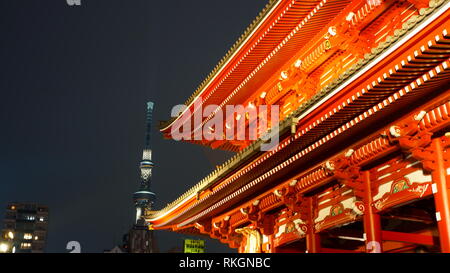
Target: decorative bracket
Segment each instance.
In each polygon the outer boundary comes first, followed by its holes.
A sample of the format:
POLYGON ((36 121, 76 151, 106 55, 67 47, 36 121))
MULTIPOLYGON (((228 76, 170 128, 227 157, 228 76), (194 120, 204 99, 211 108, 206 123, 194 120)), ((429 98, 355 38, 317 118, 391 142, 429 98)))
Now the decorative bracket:
POLYGON ((351 155, 348 151, 343 156, 339 157, 330 163, 333 167, 333 171, 335 176, 340 183, 352 188, 355 195, 360 198, 364 198, 364 185, 361 171, 359 166, 355 166, 351 163, 349 159, 351 155))
POLYGON ((288 184, 283 186, 281 189, 275 190, 274 194, 279 198, 282 200, 282 201, 290 211, 294 212, 298 212, 300 209, 301 195, 299 195, 296 191, 295 187, 298 181, 297 180, 293 180, 288 184))
POLYGON ((195 223, 195 227, 201 232, 199 233, 206 234, 210 234, 210 233, 212 229, 211 226, 212 228, 211 222, 207 221, 201 221, 203 222, 199 222, 195 223))
POLYGON ((399 123, 398 125, 394 125, 389 128, 389 132, 387 136, 391 143, 398 143, 400 147, 404 150, 409 151, 418 147, 425 147, 431 143, 431 138, 432 134, 428 132, 419 132, 419 127, 418 125, 427 113, 426 111, 421 111, 412 117, 405 120, 399 123))
POLYGON ((259 205, 260 201, 259 200, 255 200, 252 204, 245 208, 241 208, 241 213, 245 215, 246 215, 248 221, 250 221, 256 228, 260 229, 262 234, 267 235, 269 235, 273 233, 273 229, 275 218, 271 215, 267 215, 262 211, 260 210, 259 205))
MULTIPOLYGON (((425 147, 418 147, 414 149, 411 150, 411 155, 418 160, 422 162, 423 166, 424 169, 431 172, 437 169, 437 158, 436 151, 435 151, 428 145, 425 147)), ((435 141, 440 141, 442 142, 442 146, 444 149, 450 147, 450 139, 448 136, 444 136, 440 138, 435 141)), ((444 160, 449 160, 450 158, 445 158, 446 157, 450 157, 450 156, 446 156, 446 152, 445 154, 444 152, 444 160)))

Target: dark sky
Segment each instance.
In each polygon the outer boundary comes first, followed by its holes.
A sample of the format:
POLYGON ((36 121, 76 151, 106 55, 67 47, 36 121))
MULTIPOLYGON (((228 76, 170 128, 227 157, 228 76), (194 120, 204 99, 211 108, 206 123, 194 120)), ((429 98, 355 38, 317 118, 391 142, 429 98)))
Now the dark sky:
MULTIPOLYGON (((82 6, 68 6, 65 0, 1 0, 0 5, 0 125, 0 169, 1 175, 0 216, 9 201, 38 202, 50 206, 50 223, 47 247, 47 252, 66 252, 65 247, 68 241, 80 241, 83 252, 100 252, 118 243, 133 221, 134 211, 131 197, 139 182, 138 166, 144 141, 145 123, 145 101, 150 100, 156 102, 154 122, 168 119, 172 107, 185 101, 266 4, 265 0, 184 0, 162 1, 138 0, 82 0, 82 6)), ((156 166, 153 178, 153 190, 157 195, 156 208, 160 208, 180 195, 206 175, 229 155, 190 144, 164 140, 155 127, 152 141, 156 166)), ((158 232, 158 243, 162 252, 180 244, 182 236, 174 233, 158 232)), ((214 241, 206 243, 209 251, 226 251, 227 248, 214 241)))

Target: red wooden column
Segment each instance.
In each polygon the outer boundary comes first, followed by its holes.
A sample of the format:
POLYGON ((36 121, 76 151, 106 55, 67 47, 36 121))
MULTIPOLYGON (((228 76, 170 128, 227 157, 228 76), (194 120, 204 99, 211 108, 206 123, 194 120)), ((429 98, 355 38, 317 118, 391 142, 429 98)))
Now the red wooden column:
POLYGON ((307 249, 308 253, 320 253, 320 248, 321 250, 320 243, 320 235, 311 231, 312 232, 308 232, 307 237, 306 235, 307 249))
POLYGON ((315 205, 315 201, 314 197, 309 197, 307 201, 308 209, 308 229, 306 237, 306 246, 308 253, 320 253, 321 246, 320 245, 320 235, 316 233, 315 234, 314 225, 315 205))
POLYGON ((435 154, 434 160, 435 166, 432 172, 432 177, 436 187, 434 191, 434 197, 436 209, 436 215, 438 222, 439 235, 441 248, 441 252, 450 253, 450 208, 449 189, 450 185, 447 181, 446 174, 446 170, 444 162, 444 150, 443 143, 447 143, 448 139, 447 137, 433 139, 431 146, 432 149, 435 154))
POLYGON ((365 187, 364 196, 365 209, 363 218, 364 226, 364 231, 366 235, 366 252, 371 253, 382 253, 382 243, 381 230, 380 215, 374 212, 374 209, 372 205, 373 201, 372 196, 372 189, 369 171, 365 171, 361 174, 363 175, 364 189, 365 187))

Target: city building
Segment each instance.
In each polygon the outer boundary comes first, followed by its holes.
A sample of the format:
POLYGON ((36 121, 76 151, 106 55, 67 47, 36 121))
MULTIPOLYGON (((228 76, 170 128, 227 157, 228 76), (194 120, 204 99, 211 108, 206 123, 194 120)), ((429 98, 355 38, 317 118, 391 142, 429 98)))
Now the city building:
POLYGON ((0 240, 0 252, 19 253, 43 253, 45 249, 49 216, 49 211, 47 206, 34 203, 11 203, 7 205, 3 224, 2 237, 0 240))
POLYGON ((207 235, 243 252, 329 252, 450 252, 450 187, 449 183, 450 111, 450 2, 442 0, 272 0, 188 100, 179 114, 161 125, 160 130, 165 138, 182 140, 204 146, 236 152, 234 156, 216 169, 181 196, 159 211, 145 210, 145 220, 155 228, 183 233, 207 235), (239 105, 245 106, 244 110, 223 113, 227 107, 239 105), (245 137, 238 137, 235 123, 244 127, 245 137), (271 115, 250 112, 264 107, 271 115), (254 127, 259 128, 254 139, 247 137, 254 127), (213 112, 201 113, 207 106, 213 106, 213 112), (277 137, 280 143, 271 144, 268 140, 277 137))
POLYGON ((156 252, 156 246, 153 232, 150 225, 143 219, 143 215, 144 211, 151 210, 155 198, 155 194, 150 189, 151 184, 152 170, 154 166, 152 159, 151 139, 152 119, 153 108, 154 106, 153 102, 147 102, 146 129, 145 145, 143 151, 142 161, 140 163, 140 178, 141 178, 139 190, 133 194, 133 198, 136 211, 136 217, 135 222, 128 235, 127 240, 127 248, 130 253, 152 253, 156 252))
POLYGON ((157 247, 155 237, 153 231, 148 229, 150 227, 146 224, 144 220, 139 220, 137 224, 136 224, 131 228, 127 238, 127 248, 130 253, 157 253, 157 247))
POLYGON ((122 253, 126 253, 128 252, 124 251, 124 249, 119 246, 117 246, 113 247, 113 248, 109 250, 106 250, 102 253, 117 253, 115 254, 122 253))

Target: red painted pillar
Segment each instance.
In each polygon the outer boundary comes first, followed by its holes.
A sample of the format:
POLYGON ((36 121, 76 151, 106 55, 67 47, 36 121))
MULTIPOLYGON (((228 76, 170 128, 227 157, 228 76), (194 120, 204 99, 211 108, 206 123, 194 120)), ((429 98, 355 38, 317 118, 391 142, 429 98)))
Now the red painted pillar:
POLYGON ((308 198, 308 209, 309 207, 308 216, 308 231, 306 237, 306 246, 308 253, 320 253, 320 235, 316 233, 315 234, 314 225, 314 221, 315 201, 313 197, 309 197, 311 198, 308 198))
MULTIPOLYGON (((274 246, 274 242, 273 237, 274 239, 274 234, 272 234, 268 236, 269 238, 269 242, 268 246, 269 246, 268 252, 265 253, 278 253, 275 251, 277 251, 275 247, 274 246)), ((275 231, 275 228, 274 229, 275 231)))
POLYGON ((365 190, 364 195, 364 199, 365 209, 363 218, 364 226, 364 231, 366 235, 366 252, 371 253, 382 253, 382 244, 380 216, 379 214, 375 213, 372 204, 373 203, 371 186, 370 175, 370 171, 364 171, 363 174, 364 186, 365 190))
POLYGON ((320 235, 313 232, 315 231, 310 231, 310 233, 309 231, 306 237, 307 247, 308 254, 309 253, 320 253, 320 235))
POLYGON ((436 209, 436 217, 438 221, 439 237, 440 238, 441 252, 446 253, 450 253, 450 216, 449 195, 448 188, 450 185, 448 185, 446 175, 446 169, 444 164, 443 149, 442 143, 443 139, 439 138, 435 138, 432 142, 431 147, 433 151, 436 155, 435 157, 436 163, 435 161, 436 166, 432 173, 433 181, 436 185, 434 196, 435 203, 436 209))

